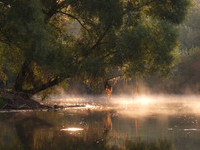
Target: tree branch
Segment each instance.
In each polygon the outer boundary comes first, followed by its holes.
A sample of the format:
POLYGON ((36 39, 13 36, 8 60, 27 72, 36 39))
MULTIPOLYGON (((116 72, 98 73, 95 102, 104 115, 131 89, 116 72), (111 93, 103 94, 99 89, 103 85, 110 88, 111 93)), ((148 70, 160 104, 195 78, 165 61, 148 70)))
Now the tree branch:
POLYGON ((58 77, 53 80, 41 85, 42 86, 29 90, 24 90, 23 92, 28 94, 32 94, 32 95, 42 91, 46 89, 54 86, 60 83, 66 79, 70 77, 68 76, 64 76, 62 77, 58 77))
POLYGON ((112 52, 111 52, 106 55, 103 56, 99 59, 105 59, 105 58, 118 52, 117 50, 112 52))
POLYGON ((52 5, 52 6, 48 12, 45 12, 43 9, 44 12, 47 16, 46 20, 48 21, 53 15, 57 13, 57 11, 65 7, 67 8, 68 6, 74 2, 77 2, 74 0, 69 0, 59 1, 55 0, 53 4, 52 5))
POLYGON ((124 74, 114 76, 107 79, 105 80, 108 81, 117 80, 123 76, 125 74, 123 73, 124 74))
POLYGON ((31 61, 27 60, 25 60, 24 63, 23 63, 21 68, 17 76, 14 87, 16 91, 20 92, 21 90, 22 92, 22 87, 28 71, 29 71, 29 67, 31 63, 31 61))
POLYGON ((108 26, 104 32, 99 38, 95 44, 91 47, 91 50, 96 48, 101 42, 108 32, 111 26, 111 24, 109 25, 108 26))
POLYGON ((75 19, 86 31, 87 29, 88 34, 89 32, 89 31, 78 18, 68 13, 67 13, 60 11, 56 11, 59 13, 69 16, 69 17, 75 19))

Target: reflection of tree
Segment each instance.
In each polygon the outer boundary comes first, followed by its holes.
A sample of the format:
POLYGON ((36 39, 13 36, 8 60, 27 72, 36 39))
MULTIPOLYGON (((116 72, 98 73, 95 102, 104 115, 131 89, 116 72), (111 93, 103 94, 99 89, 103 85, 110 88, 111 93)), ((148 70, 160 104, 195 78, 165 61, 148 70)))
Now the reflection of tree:
MULTIPOLYGON (((48 116, 44 116, 43 113, 36 114, 30 113, 21 114, 21 113, 12 114, 8 120, 8 116, 4 117, 10 122, 6 124, 7 121, 3 122, 0 122, 0 127, 7 130, 7 135, 12 138, 7 142, 10 142, 6 148, 12 150, 16 149, 25 150, 78 150, 125 150, 123 149, 130 150, 175 150, 170 142, 166 140, 160 140, 156 142, 147 142, 140 139, 139 136, 134 139, 128 139, 127 136, 121 136, 119 132, 115 133, 116 124, 115 119, 111 117, 112 112, 105 112, 99 111, 97 112, 93 111, 86 115, 82 122, 86 122, 85 123, 83 131, 71 133, 70 132, 60 131, 60 126, 58 126, 61 122, 62 117, 62 120, 66 119, 66 115, 64 118, 59 115, 55 115, 54 113, 45 113, 48 116), (4 127, 8 127, 11 123, 10 123, 12 119, 12 124, 15 128, 15 131, 9 131, 4 127), (115 135, 120 136, 120 140, 117 141, 117 143, 109 144, 113 140, 115 135), (52 127, 49 123, 47 123, 51 120, 54 125, 56 119, 58 124, 52 127), (113 130, 111 133, 112 125, 113 124, 113 130), (15 137, 15 144, 13 142, 15 137), (44 119, 38 119, 42 117, 44 119), (48 120, 49 119, 49 121, 43 121, 48 120)), ((72 118, 68 118, 70 121, 65 124, 66 126, 70 126, 78 123, 84 115, 80 118, 80 114, 77 116, 79 117, 71 115, 74 119, 72 122, 72 118)), ((0 131, 0 149, 4 150, 5 147, 1 148, 1 144, 6 145, 3 135, 5 135, 3 132, 2 137, 0 131)), ((135 121, 136 126, 136 130, 140 131, 139 130, 139 122, 135 121)), ((127 131, 127 127, 123 128, 127 131)))
POLYGON ((111 115, 108 111, 108 114, 107 112, 103 121, 104 129, 104 133, 103 131, 104 136, 108 136, 107 135, 112 128, 112 124, 111 115))
POLYGON ((0 119, 0 150, 17 150, 17 147, 19 147, 19 141, 17 136, 15 136, 17 135, 12 133, 14 132, 16 131, 12 128, 12 125, 7 124, 4 120, 3 122, 1 116, 0 119))
POLYGON ((139 125, 139 120, 137 118, 135 121, 136 134, 136 137, 138 137, 138 133, 139 125))
POLYGON ((30 116, 26 118, 23 118, 23 119, 16 122, 15 125, 16 131, 19 138, 22 144, 22 146, 24 149, 25 150, 29 150, 33 149, 34 134, 35 132, 36 131, 42 127, 51 127, 51 124, 50 124, 45 121, 38 118, 34 116, 30 116))
POLYGON ((125 148, 126 146, 126 150, 176 150, 172 144, 168 141, 166 139, 162 139, 157 142, 153 142, 147 143, 143 141, 141 141, 138 137, 135 141, 129 140, 127 140, 126 144, 125 148))
POLYGON ((109 147, 107 143, 108 141, 106 140, 100 141, 97 143, 95 139, 85 139, 82 137, 77 136, 75 135, 71 135, 67 133, 63 132, 59 132, 61 133, 55 133, 53 137, 47 140, 47 139, 40 140, 36 141, 40 143, 37 143, 41 146, 33 149, 38 150, 84 150, 120 150, 124 149, 129 150, 176 150, 170 142, 164 139, 156 142, 146 143, 145 141, 141 141, 138 137, 136 140, 129 140, 123 139, 127 141, 126 142, 125 146, 122 148, 116 145, 109 147))
MULTIPOLYGON (((28 126, 29 123, 28 123, 31 119, 24 122, 23 124, 27 124, 26 126, 18 124, 17 126, 19 131, 19 127, 24 128, 25 131, 19 134, 22 141, 25 139, 25 142, 22 143, 27 145, 24 149, 30 149, 31 145, 33 150, 38 150, 73 150, 77 149, 82 150, 105 150, 109 149, 107 143, 107 138, 106 138, 112 126, 111 116, 110 113, 104 112, 90 112, 84 120, 88 123, 84 125, 84 131, 76 132, 72 133, 64 131, 60 131, 60 129, 46 130, 41 130, 41 128, 35 128, 38 129, 32 132, 28 133, 25 132, 31 128, 33 128, 28 126)), ((71 121, 69 122, 68 122, 66 126, 75 125, 74 122, 79 123, 77 120, 81 120, 80 118, 76 119, 75 120, 76 116, 73 116, 73 118, 67 118, 71 121), (73 121, 71 120, 74 119, 73 121)), ((31 121, 34 122, 36 121, 31 121)))

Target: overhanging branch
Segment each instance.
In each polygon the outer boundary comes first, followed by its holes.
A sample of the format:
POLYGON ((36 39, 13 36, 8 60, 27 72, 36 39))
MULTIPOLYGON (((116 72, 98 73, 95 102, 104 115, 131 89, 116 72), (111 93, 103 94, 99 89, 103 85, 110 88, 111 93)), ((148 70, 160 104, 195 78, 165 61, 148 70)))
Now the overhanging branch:
POLYGON ((32 94, 32 95, 42 91, 46 89, 54 86, 60 83, 66 79, 70 77, 67 76, 61 76, 63 77, 58 77, 48 82, 43 84, 39 87, 29 90, 24 90, 23 92, 25 93, 32 94))
POLYGON ((124 76, 124 73, 122 73, 122 74, 111 77, 106 80, 108 81, 112 81, 117 80, 124 76))
POLYGON ((77 17, 72 15, 72 14, 67 13, 60 11, 56 11, 59 13, 66 15, 71 18, 76 20, 86 31, 87 29, 88 34, 89 32, 89 31, 77 17))
POLYGON ((111 26, 112 25, 108 25, 108 26, 104 32, 99 38, 95 44, 91 47, 91 50, 96 48, 101 42, 108 32, 111 26))

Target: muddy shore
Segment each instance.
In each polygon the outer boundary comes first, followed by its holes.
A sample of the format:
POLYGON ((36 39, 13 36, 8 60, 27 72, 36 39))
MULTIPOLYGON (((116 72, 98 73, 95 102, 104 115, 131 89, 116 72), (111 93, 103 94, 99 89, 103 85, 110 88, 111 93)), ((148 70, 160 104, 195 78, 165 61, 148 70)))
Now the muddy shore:
POLYGON ((52 108, 49 106, 41 105, 40 103, 34 100, 29 96, 23 93, 17 93, 12 91, 8 91, 0 90, 0 110, 6 110, 13 109, 17 110, 26 109, 39 109, 52 108))

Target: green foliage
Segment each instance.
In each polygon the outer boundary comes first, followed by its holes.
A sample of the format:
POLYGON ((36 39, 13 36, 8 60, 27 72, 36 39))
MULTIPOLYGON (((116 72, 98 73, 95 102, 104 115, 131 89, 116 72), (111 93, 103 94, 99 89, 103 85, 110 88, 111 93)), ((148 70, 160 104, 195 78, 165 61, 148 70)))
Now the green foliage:
POLYGON ((6 35, 5 40, 12 46, 14 50, 18 48, 20 49, 21 54, 24 58, 38 63, 39 65, 44 64, 50 64, 52 65, 54 61, 53 55, 56 56, 56 38, 53 33, 50 26, 44 22, 44 18, 45 16, 41 8, 41 4, 39 0, 37 0, 29 2, 25 0, 16 0, 18 1, 12 3, 10 7, 11 8, 8 8, 4 15, 1 15, 1 20, 0 24, 1 30, 2 35, 6 35))
MULTIPOLYGON (((85 82, 93 82, 99 79, 103 82, 110 74, 110 70, 122 70, 125 76, 142 75, 144 76, 158 72, 164 75, 169 73, 173 65, 175 52, 177 49, 177 25, 183 21, 190 3, 190 0, 146 0, 142 1, 112 0, 86 0, 88 1, 76 0, 62 1, 52 0, 48 1, 40 0, 29 1, 23 0, 8 1, 0 0, 0 45, 6 45, 0 48, 0 57, 7 61, 10 54, 12 54, 19 59, 13 61, 16 67, 14 67, 19 76, 16 79, 17 87, 21 90, 20 86, 25 90, 43 89, 45 83, 50 83, 62 78, 77 78, 85 82), (23 70, 24 62, 28 65, 23 70), (9 53, 2 56, 2 52, 9 53), (24 72, 21 75, 20 71, 24 72)), ((7 63, 3 62, 2 64, 7 67, 7 63)), ((51 86, 56 84, 48 84, 51 86)))
MULTIPOLYGON (((199 91, 199 87, 200 79, 199 81, 200 69, 200 63, 199 59, 200 55, 200 48, 198 48, 189 56, 184 56, 180 59, 183 60, 178 64, 176 68, 174 80, 176 80, 177 84, 182 85, 180 84, 185 85, 185 89, 187 87, 193 89, 194 92, 198 92, 199 91), (187 81, 187 85, 186 83, 187 81)), ((190 51, 192 51, 191 49, 190 51)), ((182 90, 184 90, 183 88, 182 90)))
POLYGON ((161 0, 155 0, 150 9, 151 13, 162 19, 167 20, 168 20, 173 23, 178 24, 184 21, 185 17, 185 15, 187 12, 187 8, 190 3, 188 0, 161 0))
POLYGON ((145 75, 155 73, 156 71, 160 71, 163 75, 167 75, 173 65, 174 55, 172 50, 173 48, 174 52, 177 47, 177 44, 176 39, 178 34, 176 28, 171 25, 172 24, 165 21, 148 20, 150 21, 143 24, 138 24, 135 28, 126 30, 122 35, 122 42, 120 46, 121 50, 121 54, 120 57, 123 57, 123 61, 127 62, 126 70, 130 75, 134 74, 138 74, 145 75))
POLYGON ((155 76, 148 78, 144 81, 146 84, 146 86, 150 88, 152 92, 158 93, 177 94, 199 94, 200 88, 200 77, 199 79, 200 71, 200 63, 199 59, 200 55, 200 49, 199 47, 195 47, 197 48, 189 49, 190 55, 186 54, 182 54, 179 59, 179 61, 175 66, 173 70, 173 74, 167 79, 163 80, 159 79, 158 76, 155 76))
POLYGON ((200 66, 199 60, 200 54, 200 30, 199 26, 200 22, 200 1, 196 0, 193 1, 193 6, 189 11, 189 15, 187 16, 187 20, 182 24, 179 26, 180 30, 180 34, 179 38, 180 44, 180 50, 179 60, 177 64, 175 65, 172 76, 170 76, 170 78, 166 80, 159 80, 159 78, 155 76, 146 80, 147 85, 155 92, 159 92, 164 93, 162 92, 181 94, 179 93, 199 94, 200 86, 199 74, 200 66))
POLYGON ((180 39, 181 45, 182 50, 188 50, 195 47, 199 47, 200 45, 200 26, 199 28, 200 20, 200 11, 199 2, 197 2, 192 9, 190 9, 187 21, 182 25, 180 26, 181 32, 179 39, 180 39))
POLYGON ((119 1, 121 0, 109 0, 111 1, 103 0, 89 0, 85 1, 79 0, 73 4, 72 7, 72 12, 73 12, 78 15, 80 15, 81 19, 85 20, 86 21, 90 21, 92 26, 97 25, 97 27, 100 27, 100 25, 103 25, 104 28, 107 24, 108 25, 116 27, 120 27, 120 26, 122 23, 122 16, 123 10, 121 6, 123 4, 119 1))
POLYGON ((8 101, 8 99, 2 95, 0 95, 0 109, 4 107, 6 105, 6 101, 8 101))
POLYGON ((0 109, 6 104, 2 98, 0 96, 0 109))
POLYGON ((50 98, 51 95, 56 95, 63 94, 64 90, 68 89, 69 86, 68 81, 69 80, 66 80, 61 83, 53 87, 51 87, 38 93, 42 101, 43 100, 50 98))
POLYGON ((12 81, 13 82, 14 77, 15 79, 16 74, 19 70, 21 63, 23 59, 23 57, 20 53, 19 49, 18 48, 14 49, 5 44, 0 42, 0 81, 1 81, 5 84, 6 82, 9 88, 12 81))

